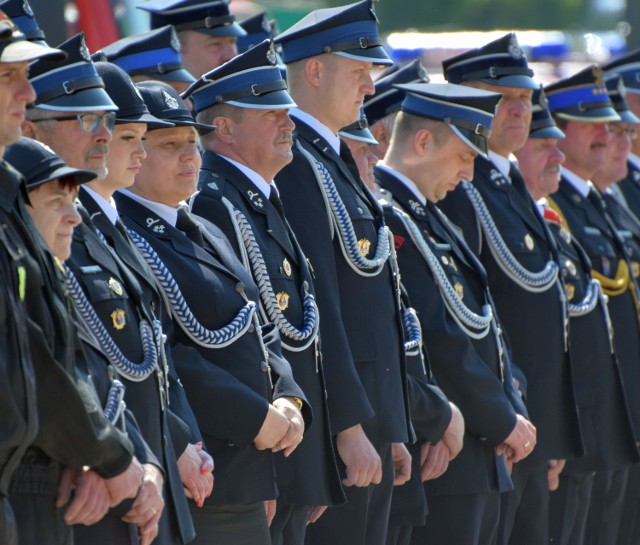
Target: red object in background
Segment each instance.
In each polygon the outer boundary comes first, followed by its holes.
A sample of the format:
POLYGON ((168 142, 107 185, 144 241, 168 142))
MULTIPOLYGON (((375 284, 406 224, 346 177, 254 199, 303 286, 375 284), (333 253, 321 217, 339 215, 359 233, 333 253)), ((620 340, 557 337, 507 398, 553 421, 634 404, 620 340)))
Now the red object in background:
POLYGON ((119 39, 119 32, 109 0, 76 0, 76 4, 79 12, 79 30, 86 34, 86 40, 89 50, 93 53, 119 39))

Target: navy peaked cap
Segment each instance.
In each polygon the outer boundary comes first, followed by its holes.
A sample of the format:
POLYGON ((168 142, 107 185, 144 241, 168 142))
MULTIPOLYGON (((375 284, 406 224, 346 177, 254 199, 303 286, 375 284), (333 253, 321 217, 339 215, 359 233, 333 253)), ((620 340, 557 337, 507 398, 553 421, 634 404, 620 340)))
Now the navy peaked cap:
POLYGON ((183 93, 181 97, 192 99, 195 114, 217 104, 226 103, 237 107, 263 109, 296 107, 295 103, 287 91, 287 85, 276 63, 275 51, 271 39, 265 41, 202 76, 183 93))
POLYGON ((483 156, 487 155, 489 139, 496 106, 502 95, 464 86, 447 83, 442 84, 420 83, 398 85, 406 94, 401 107, 401 111, 418 116, 444 122, 470 147, 483 156))
POLYGON ((614 72, 621 75, 625 86, 628 92, 637 94, 640 93, 640 48, 626 54, 602 66, 603 71, 607 74, 614 72))
POLYGON ((273 39, 276 34, 276 24, 274 20, 269 20, 266 12, 262 12, 248 18, 238 24, 245 30, 246 34, 238 37, 237 42, 238 52, 241 53, 262 42, 266 39, 273 39))
POLYGON ((361 0, 361 2, 339 7, 314 10, 298 22, 275 38, 275 42, 281 45, 283 59, 285 64, 325 53, 334 53, 350 58, 380 65, 392 65, 391 61, 383 47, 378 31, 378 22, 373 5, 375 0, 361 0))
POLYGON ((185 126, 191 126, 197 129, 201 133, 209 132, 215 128, 211 125, 196 123, 191 113, 182 99, 176 90, 168 84, 158 81, 145 81, 136 84, 136 87, 139 91, 151 115, 163 121, 178 127, 185 126))
POLYGON ((361 108, 359 119, 353 123, 343 128, 339 131, 339 135, 355 140, 368 143, 369 144, 376 145, 379 143, 369 129, 369 124, 363 108, 361 108))
POLYGON ((152 79, 191 82, 196 80, 184 68, 180 54, 181 48, 177 35, 173 27, 169 25, 157 29, 127 37, 117 41, 102 49, 101 52, 106 60, 119 66, 131 76, 146 76, 152 79))
POLYGON ((622 122, 636 124, 640 124, 640 119, 632 112, 628 103, 625 97, 627 93, 622 76, 615 73, 605 77, 605 83, 609 97, 615 110, 620 117, 622 122))
POLYGON ((550 112, 544 89, 541 86, 538 90, 534 91, 532 99, 532 120, 530 126, 529 138, 538 138, 542 139, 551 138, 560 139, 566 136, 557 126, 550 112))
POLYGON ((601 68, 596 65, 592 65, 571 76, 557 81, 544 87, 545 92, 551 113, 561 118, 569 120, 599 122, 620 121, 607 92, 601 68))
POLYGON ((148 129, 174 126, 172 124, 160 120, 151 115, 142 97, 129 76, 126 72, 116 65, 108 62, 96 62, 94 65, 97 72, 104 82, 106 91, 114 102, 118 108, 116 119, 116 124, 137 123, 147 123, 148 129))
POLYGON ((26 137, 22 137, 6 148, 3 158, 24 176, 27 189, 30 191, 40 186, 60 178, 70 178, 78 185, 94 180, 97 176, 96 172, 89 170, 82 170, 69 167, 66 163, 47 146, 38 141, 26 137))
POLYGON ((529 67, 526 57, 517 40, 515 33, 510 33, 482 47, 470 50, 442 61, 444 75, 448 82, 459 84, 477 80, 496 85, 509 87, 524 88, 535 90, 539 86, 532 78, 533 72, 529 67))
POLYGON ((30 66, 30 81, 37 94, 35 106, 44 109, 64 111, 118 110, 105 90, 103 81, 97 73, 85 41, 84 34, 80 33, 66 41, 58 47, 67 54, 66 60, 60 63, 45 59, 38 60, 30 66))
POLYGON ((402 67, 399 67, 394 70, 391 69, 375 81, 375 94, 365 98, 364 105, 364 111, 368 120, 370 125, 372 125, 389 114, 399 111, 402 102, 405 96, 405 92, 394 85, 396 84, 413 83, 429 83, 429 77, 426 70, 418 58, 402 67))
POLYGON ((227 0, 208 1, 204 0, 149 0, 136 7, 151 13, 150 25, 152 29, 163 27, 169 24, 173 25, 177 31, 190 30, 218 36, 240 36, 246 33, 235 21, 235 16, 230 13, 227 0))

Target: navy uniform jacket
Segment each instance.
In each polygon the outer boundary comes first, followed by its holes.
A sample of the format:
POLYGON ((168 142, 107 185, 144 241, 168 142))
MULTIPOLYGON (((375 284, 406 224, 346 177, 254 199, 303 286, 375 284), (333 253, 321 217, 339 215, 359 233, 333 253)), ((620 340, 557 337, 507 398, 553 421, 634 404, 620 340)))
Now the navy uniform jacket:
MULTIPOLYGON (((576 398, 580 413, 581 428, 586 453, 584 457, 568 460, 563 473, 585 473, 593 471, 618 469, 630 465, 639 459, 624 393, 622 376, 616 355, 612 352, 606 315, 600 300, 589 313, 570 317, 570 349, 576 377, 576 398)), ((547 224, 557 243, 566 295, 568 303, 576 305, 584 300, 591 277, 591 262, 578 241, 563 227, 555 214, 547 209, 544 214, 547 224)))
POLYGON ((634 163, 628 162, 628 175, 622 181, 618 182, 618 186, 624 195, 626 202, 631 211, 638 217, 640 217, 640 169, 637 168, 634 163))
MULTIPOLYGON (((88 300, 119 349, 132 362, 143 361, 142 343, 139 326, 142 319, 152 324, 160 304, 158 296, 140 257, 137 262, 134 250, 124 241, 114 240, 116 229, 104 215, 98 205, 86 191, 80 190, 79 198, 85 208, 80 210, 84 220, 74 231, 71 256, 66 263, 75 276, 88 300), (107 244, 96 234, 96 229, 102 233, 107 244)), ((178 535, 183 543, 190 541, 195 535, 176 461, 186 447, 192 434, 185 424, 180 426, 178 417, 168 409, 164 391, 166 378, 155 370, 144 380, 139 382, 121 378, 126 388, 125 401, 135 417, 143 436, 159 463, 165 477, 165 506, 159 539, 172 540, 178 535)))
MULTIPOLYGON (((264 260, 274 293, 287 298, 286 308, 282 311, 285 318, 295 327, 301 330, 304 326, 303 305, 304 283, 313 294, 313 281, 306 260, 290 228, 274 205, 262 195, 250 179, 230 162, 211 151, 205 151, 200 176, 200 191, 191 202, 193 212, 217 225, 228 238, 237 256, 241 259, 240 245, 245 245, 237 235, 229 212, 221 200, 224 196, 248 219, 264 260)), ((305 431, 304 440, 286 460, 281 454, 276 457, 276 466, 279 500, 285 504, 316 505, 331 505, 344 502, 344 498, 332 444, 332 436, 329 424, 323 372, 315 341, 302 351, 289 350, 283 345, 283 354, 291 365, 294 378, 305 393, 313 410, 313 425, 305 431)), ((295 348, 301 348, 305 343, 288 338, 280 331, 282 341, 295 348)))
MULTIPOLYGON (((385 207, 386 219, 394 234, 398 259, 403 281, 422 325, 426 348, 436 380, 449 399, 459 407, 465 419, 466 430, 463 449, 443 476, 427 483, 427 495, 452 494, 483 494, 493 490, 509 491, 512 487, 503 456, 496 456, 494 448, 505 440, 516 425, 516 413, 506 394, 499 348, 492 328, 483 339, 471 339, 450 316, 434 276, 398 215, 389 207, 385 207)), ((451 285, 460 290, 459 296, 464 304, 476 314, 482 314, 482 306, 489 303, 486 275, 474 255, 462 246, 441 212, 430 202, 424 208, 405 185, 386 169, 375 169, 376 181, 389 193, 387 197, 408 214, 417 226, 426 243, 437 258, 451 285)))
MULTIPOLYGON (((174 329, 173 357, 177 370, 197 419, 205 444, 215 461, 215 484, 212 495, 207 501, 217 504, 248 503, 275 498, 277 494, 272 452, 256 450, 253 441, 264 421, 270 401, 279 397, 291 396, 306 399, 293 379, 291 369, 280 353, 278 332, 263 326, 262 334, 269 353, 267 366, 257 331, 251 326, 247 332, 226 347, 210 348, 193 342, 176 322, 174 329)), ((218 329, 229 324, 246 302, 238 291, 243 285, 247 298, 258 302, 257 289, 250 276, 235 256, 226 238, 217 227, 201 218, 195 218, 205 225, 209 235, 203 249, 146 207, 122 194, 115 194, 118 209, 128 227, 146 239, 172 274, 189 308, 201 324, 208 329, 218 329)), ((309 422, 308 405, 304 406, 303 413, 307 426, 309 422)))
MULTIPOLYGON (((531 293, 505 275, 493 256, 465 190, 461 184, 439 204, 449 219, 462 229, 467 244, 480 259, 486 271, 492 296, 510 344, 515 364, 523 371, 527 382, 526 403, 530 419, 537 429, 538 444, 531 455, 539 460, 577 457, 583 453, 569 354, 566 350, 563 317, 563 307, 557 283, 543 293, 531 293)), ((536 272, 543 270, 548 261, 557 259, 554 242, 537 213, 524 185, 518 188, 505 179, 490 161, 480 157, 475 162, 473 185, 480 193, 500 234, 517 261, 529 271, 536 272)))
MULTIPOLYGON (((614 230, 612 225, 600 206, 596 208, 589 198, 585 198, 567 181, 562 178, 558 192, 553 195, 552 200, 559 208, 569 230, 585 250, 591 262, 592 270, 608 278, 614 278, 621 262, 629 262, 627 251, 623 242, 614 230)), ((624 391, 634 430, 636 440, 640 439, 640 399, 636 391, 636 386, 640 381, 640 333, 637 309, 631 289, 626 288, 616 295, 610 294, 608 306, 614 329, 615 348, 622 374, 624 391)))
POLYGON ((341 156, 337 155, 325 140, 301 120, 296 119, 296 125, 293 161, 278 173, 276 181, 287 217, 315 274, 315 285, 321 318, 320 328, 332 430, 335 434, 361 422, 371 443, 406 442, 411 434, 407 400, 402 328, 393 272, 389 261, 377 276, 364 277, 354 271, 343 255, 337 231, 333 237, 329 216, 315 175, 310 164, 297 146, 303 147, 327 168, 346 208, 358 241, 369 240, 371 249, 367 257, 372 257, 378 242, 378 230, 384 221, 380 207, 361 181, 356 170, 350 170, 343 159, 354 162, 345 143, 341 143, 341 156))

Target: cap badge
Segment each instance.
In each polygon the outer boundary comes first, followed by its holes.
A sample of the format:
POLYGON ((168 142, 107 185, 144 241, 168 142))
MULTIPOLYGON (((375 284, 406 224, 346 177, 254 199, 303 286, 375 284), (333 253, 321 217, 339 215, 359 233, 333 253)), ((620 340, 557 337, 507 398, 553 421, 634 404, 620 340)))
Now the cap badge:
POLYGON ((173 50, 179 53, 181 52, 181 46, 178 38, 176 32, 172 29, 170 41, 170 45, 173 50))
POLYGON ((378 1, 376 0, 371 0, 370 5, 370 12, 376 21, 377 22, 379 23, 379 18, 378 20, 377 15, 375 9, 375 3, 378 1))
POLYGON ((288 308, 289 304, 289 295, 285 292, 279 292, 276 296, 276 300, 280 311, 284 311, 288 308))
POLYGON ((424 82, 424 83, 428 83, 430 82, 430 78, 426 69, 422 64, 418 64, 417 69, 418 78, 424 82))
POLYGON ((162 95, 166 106, 171 109, 177 109, 179 108, 179 104, 177 100, 164 90, 162 90, 162 95))
POLYGON ((116 309, 110 315, 113 323, 113 327, 117 330, 121 330, 125 327, 126 323, 126 315, 124 310, 120 309, 116 309))
POLYGON ((78 49, 78 51, 82 59, 87 62, 92 62, 90 52, 83 38, 78 49))
POLYGON ((264 32, 266 33, 270 33, 271 31, 271 27, 267 17, 266 14, 265 14, 262 19, 261 25, 264 32))
MULTIPOLYGON (((595 80, 594 85, 601 88, 605 87, 605 83, 603 77, 602 71, 600 67, 595 65, 592 69, 592 74, 595 80)), ((599 89, 597 92, 600 91, 599 89)))
POLYGON ((275 65, 277 64, 277 58, 275 50, 273 45, 272 43, 266 55, 267 59, 270 64, 275 65))
POLYGON ((539 98, 539 104, 542 109, 547 109, 548 107, 548 101, 545 94, 541 92, 540 91, 539 98))
POLYGON ((519 59, 523 57, 524 53, 519 44, 515 35, 512 35, 508 48, 508 51, 512 58, 519 59))
POLYGON ((620 96, 622 97, 626 97, 627 93, 626 88, 622 80, 620 80, 618 84, 618 86, 617 90, 620 96))
POLYGON ((358 241, 359 250, 363 256, 367 256, 369 254, 371 243, 368 239, 364 238, 358 241))
POLYGON ((22 9, 23 13, 29 17, 34 17, 34 13, 31 7, 27 1, 25 0, 22 4, 22 9))

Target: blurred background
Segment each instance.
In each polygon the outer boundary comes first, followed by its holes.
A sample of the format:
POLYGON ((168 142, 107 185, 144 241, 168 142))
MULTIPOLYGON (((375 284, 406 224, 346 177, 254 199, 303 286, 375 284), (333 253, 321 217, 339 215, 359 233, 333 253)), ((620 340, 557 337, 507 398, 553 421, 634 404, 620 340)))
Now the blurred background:
MULTIPOLYGON (((376 10, 388 50, 395 60, 403 62, 420 56, 431 74, 437 74, 441 60, 460 51, 482 45, 512 30, 517 31, 518 39, 542 84, 576 70, 577 66, 593 62, 602 62, 623 52, 640 47, 640 0, 382 0, 376 3, 376 10)), ((134 8, 146 0, 29 0, 50 44, 55 45, 81 30, 86 33, 89 47, 92 52, 122 37, 148 29, 148 14, 134 8)), ((264 0, 259 3, 248 0, 231 0, 230 7, 239 20, 265 10, 282 32, 310 11, 319 8, 346 4, 353 0, 264 0)))

